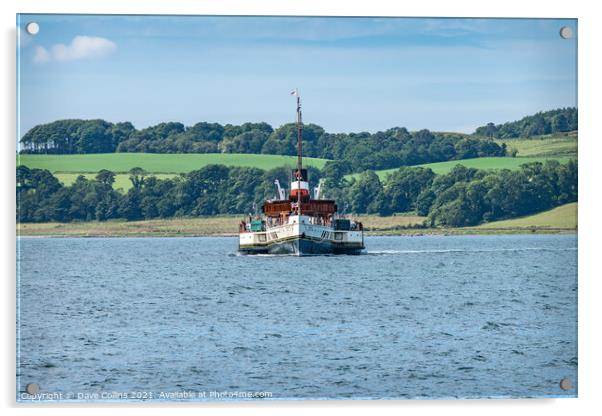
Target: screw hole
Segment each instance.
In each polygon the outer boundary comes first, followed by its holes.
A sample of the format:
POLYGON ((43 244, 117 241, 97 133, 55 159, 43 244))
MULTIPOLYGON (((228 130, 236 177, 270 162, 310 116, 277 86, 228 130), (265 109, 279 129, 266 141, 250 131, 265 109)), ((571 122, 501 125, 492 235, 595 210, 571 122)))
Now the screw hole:
POLYGON ((568 390, 572 388, 572 383, 570 379, 566 378, 565 378, 560 381, 560 388, 563 390, 568 390))
POLYGON ((30 383, 26 385, 26 392, 31 395, 34 395, 38 393, 40 389, 39 385, 36 383, 30 383))
POLYGON ((560 30, 560 36, 564 39, 568 39, 572 38, 573 34, 573 33, 571 28, 567 26, 563 26, 560 30))
POLYGON ((26 30, 28 34, 32 35, 36 35, 39 31, 39 24, 35 22, 29 22, 26 26, 26 30))

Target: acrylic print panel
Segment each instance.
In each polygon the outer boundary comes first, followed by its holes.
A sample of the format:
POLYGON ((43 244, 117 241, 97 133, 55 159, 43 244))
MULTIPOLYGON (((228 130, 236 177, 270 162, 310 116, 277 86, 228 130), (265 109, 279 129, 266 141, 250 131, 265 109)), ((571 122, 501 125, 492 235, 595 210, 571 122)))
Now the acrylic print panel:
POLYGON ((509 19, 42 15, 18 14, 17 261, 17 401, 22 402, 200 401, 320 399, 534 398, 577 397, 577 21, 573 19, 509 19))

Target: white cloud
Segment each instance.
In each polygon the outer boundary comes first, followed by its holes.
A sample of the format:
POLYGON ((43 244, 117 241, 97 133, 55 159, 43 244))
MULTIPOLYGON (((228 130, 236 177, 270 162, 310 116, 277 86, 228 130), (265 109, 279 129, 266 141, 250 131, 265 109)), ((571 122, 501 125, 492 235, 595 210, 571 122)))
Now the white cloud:
POLYGON ((44 48, 39 46, 35 48, 35 50, 33 60, 34 63, 38 64, 48 62, 51 58, 50 53, 44 48))
POLYGON ((116 44, 105 38, 99 37, 83 36, 79 35, 74 37, 70 44, 55 44, 49 50, 42 47, 37 47, 34 56, 34 63, 43 63, 51 61, 67 61, 96 58, 107 56, 117 48, 116 44))

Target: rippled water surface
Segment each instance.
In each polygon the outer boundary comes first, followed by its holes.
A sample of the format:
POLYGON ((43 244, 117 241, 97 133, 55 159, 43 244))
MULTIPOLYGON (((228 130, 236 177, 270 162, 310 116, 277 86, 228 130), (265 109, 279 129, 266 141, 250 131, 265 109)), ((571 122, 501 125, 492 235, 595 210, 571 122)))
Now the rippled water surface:
POLYGON ((237 392, 268 392, 271 399, 370 398, 532 397, 577 396, 577 241, 575 236, 522 236, 400 237, 372 237, 365 240, 369 254, 360 256, 285 257, 236 255, 237 240, 233 238, 122 238, 116 239, 60 238, 20 239, 17 383, 19 401, 32 399, 22 393, 28 383, 39 383, 41 393, 62 394, 60 400, 115 400, 123 397, 154 400, 175 399, 191 400, 182 393, 197 394, 192 400, 215 400, 207 392, 223 392, 218 400, 244 397, 237 392), (558 382, 568 376, 574 387, 564 392, 558 382))

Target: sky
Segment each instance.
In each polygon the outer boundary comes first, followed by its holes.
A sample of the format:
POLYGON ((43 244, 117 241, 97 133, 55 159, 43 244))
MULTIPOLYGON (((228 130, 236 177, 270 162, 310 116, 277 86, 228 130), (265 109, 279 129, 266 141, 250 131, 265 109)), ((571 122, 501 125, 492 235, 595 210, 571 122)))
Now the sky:
POLYGON ((130 121, 139 129, 162 122, 178 121, 190 126, 200 121, 236 124, 264 121, 275 127, 295 120, 295 100, 289 93, 297 87, 302 98, 304 123, 316 123, 329 132, 375 132, 398 126, 414 130, 473 132, 475 128, 488 122, 502 123, 544 110, 577 105, 577 20, 571 19, 341 18, 285 17, 35 15, 17 15, 18 115, 18 137, 37 124, 68 118, 103 119, 111 122, 130 121), (558 34, 563 25, 571 28, 575 36, 565 40, 558 34), (28 22, 39 23, 39 32, 33 36, 25 31, 28 22))

